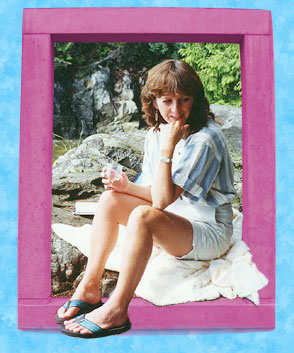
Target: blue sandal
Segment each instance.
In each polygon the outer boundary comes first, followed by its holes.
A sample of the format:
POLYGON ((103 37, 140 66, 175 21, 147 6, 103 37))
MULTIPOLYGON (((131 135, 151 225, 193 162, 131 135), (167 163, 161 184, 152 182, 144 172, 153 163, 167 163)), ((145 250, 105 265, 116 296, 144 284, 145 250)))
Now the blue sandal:
POLYGON ((127 331, 131 329, 131 324, 128 318, 125 324, 120 326, 114 327, 108 329, 104 329, 97 325, 91 321, 90 321, 85 318, 85 314, 81 315, 80 315, 73 321, 76 323, 92 332, 92 334, 88 334, 76 333, 65 329, 64 327, 60 328, 60 331, 64 334, 74 337, 90 339, 88 338, 97 338, 104 337, 112 335, 120 334, 127 331))
POLYGON ((90 312, 93 310, 98 308, 103 305, 103 302, 101 300, 99 303, 95 304, 91 304, 81 300, 69 300, 63 304, 63 308, 64 307, 66 311, 70 308, 72 307, 76 307, 80 309, 78 313, 70 318, 59 318, 56 312, 55 320, 57 324, 63 324, 64 322, 65 321, 70 320, 82 314, 85 314, 90 312))

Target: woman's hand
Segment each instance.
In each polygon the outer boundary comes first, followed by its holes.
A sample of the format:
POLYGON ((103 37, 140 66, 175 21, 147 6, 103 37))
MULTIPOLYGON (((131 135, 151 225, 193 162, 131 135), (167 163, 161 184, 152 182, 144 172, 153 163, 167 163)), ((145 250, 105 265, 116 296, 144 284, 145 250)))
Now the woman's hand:
POLYGON ((119 180, 117 179, 113 181, 107 176, 107 168, 105 167, 104 166, 101 173, 102 179, 103 177, 102 182, 104 185, 105 189, 113 190, 116 191, 124 193, 127 191, 129 184, 130 183, 126 174, 127 173, 122 172, 120 175, 120 179, 119 180))
POLYGON ((186 124, 182 126, 180 121, 176 121, 165 125, 161 127, 160 138, 160 145, 161 151, 173 151, 176 145, 181 139, 186 137, 188 132, 189 124, 186 124))

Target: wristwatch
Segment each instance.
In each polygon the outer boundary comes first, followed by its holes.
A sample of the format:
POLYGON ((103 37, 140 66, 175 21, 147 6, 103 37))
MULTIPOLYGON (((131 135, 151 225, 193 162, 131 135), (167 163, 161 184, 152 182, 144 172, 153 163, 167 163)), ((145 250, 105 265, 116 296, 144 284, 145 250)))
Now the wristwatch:
POLYGON ((166 163, 171 163, 172 161, 172 159, 167 157, 162 157, 161 155, 160 160, 161 161, 162 161, 166 163))

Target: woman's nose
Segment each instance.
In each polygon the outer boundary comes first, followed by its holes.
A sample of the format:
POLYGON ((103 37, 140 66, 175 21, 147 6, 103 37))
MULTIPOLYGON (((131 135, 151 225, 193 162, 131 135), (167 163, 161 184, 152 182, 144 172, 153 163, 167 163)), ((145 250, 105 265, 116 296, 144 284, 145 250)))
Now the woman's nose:
POLYGON ((171 109, 172 113, 176 115, 179 114, 180 110, 180 107, 178 102, 176 101, 172 103, 171 109))

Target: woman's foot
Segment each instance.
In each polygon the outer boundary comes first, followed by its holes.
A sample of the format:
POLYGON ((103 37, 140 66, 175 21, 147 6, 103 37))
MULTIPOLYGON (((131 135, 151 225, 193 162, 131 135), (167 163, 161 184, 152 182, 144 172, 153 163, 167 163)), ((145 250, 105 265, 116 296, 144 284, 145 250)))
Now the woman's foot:
MULTIPOLYGON (((104 305, 97 309, 96 309, 85 315, 85 318, 93 323, 106 330, 110 328, 117 327, 125 325, 128 319, 128 314, 127 309, 123 309, 121 305, 118 305, 111 302, 110 298, 104 305)), ((92 334, 92 332, 86 328, 80 325, 74 320, 65 321, 64 324, 65 329, 72 332, 77 333, 84 334, 82 335, 92 334)))
MULTIPOLYGON (((75 292, 71 298, 70 301, 76 300, 80 300, 85 302, 89 304, 97 304, 100 302, 101 298, 101 294, 99 288, 99 284, 92 285, 82 280, 78 286, 75 292)), ((57 313, 57 317, 62 320, 66 319, 68 320, 74 317, 79 314, 81 308, 77 307, 70 307, 66 310, 63 306, 58 309, 57 313)))

